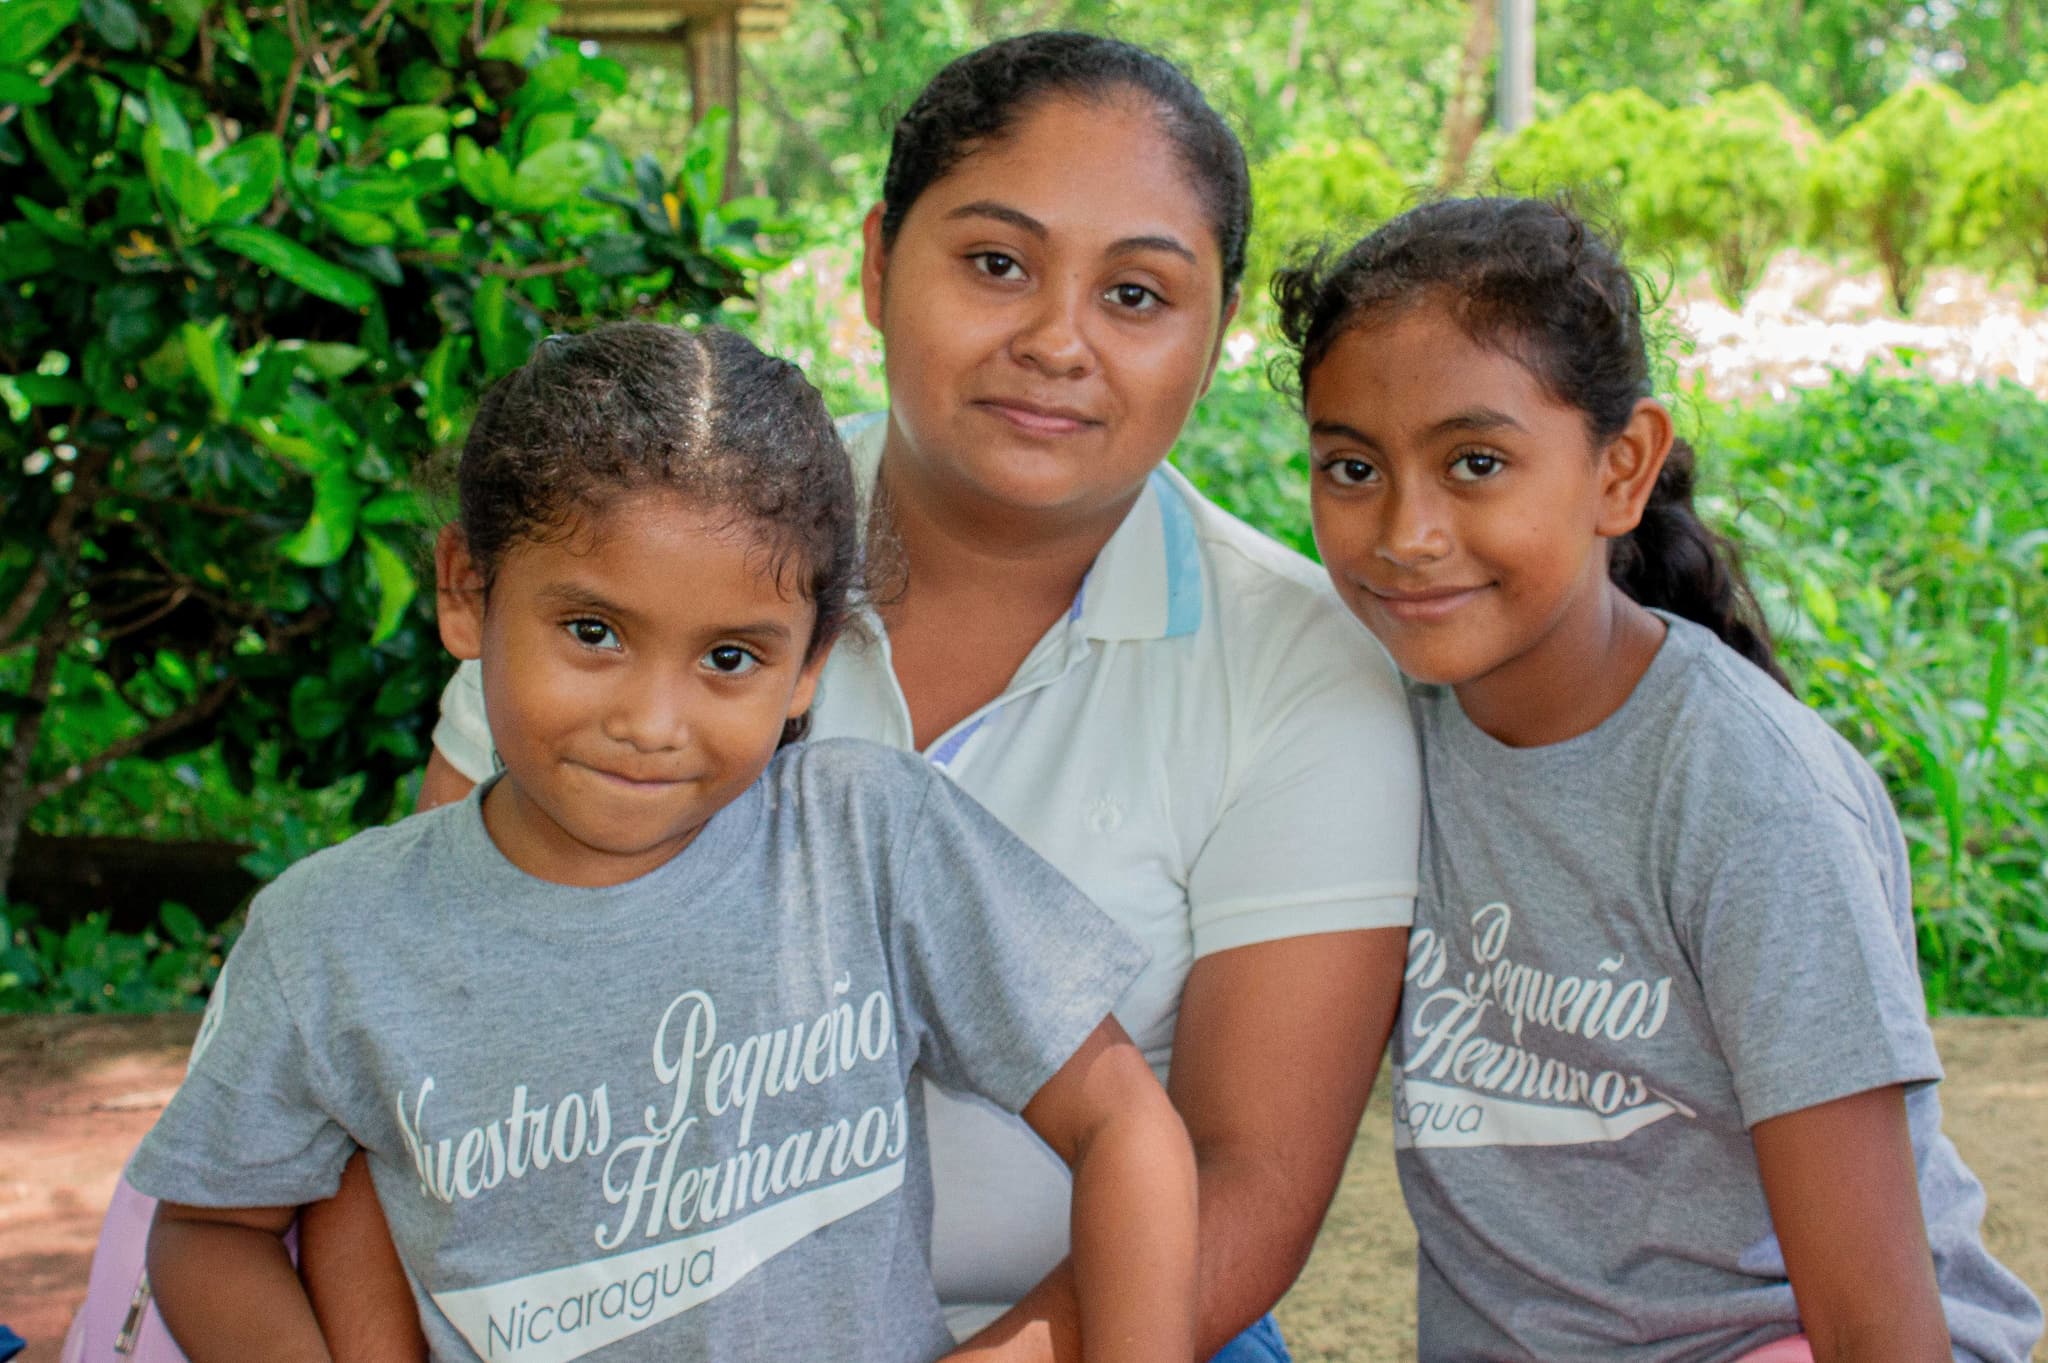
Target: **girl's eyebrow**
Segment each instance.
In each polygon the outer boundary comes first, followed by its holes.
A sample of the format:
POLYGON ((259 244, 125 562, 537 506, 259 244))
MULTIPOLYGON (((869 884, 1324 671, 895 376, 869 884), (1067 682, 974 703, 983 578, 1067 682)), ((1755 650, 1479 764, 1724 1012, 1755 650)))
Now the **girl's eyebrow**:
MULTIPOLYGON (((1022 211, 996 201, 980 200, 955 207, 944 216, 949 220, 976 217, 984 217, 1007 224, 1042 241, 1051 235, 1044 223, 1022 211)), ((1164 235, 1137 235, 1120 239, 1110 245, 1107 253, 1113 255, 1127 254, 1149 250, 1159 250, 1180 256, 1192 264, 1199 264, 1193 251, 1176 238, 1164 235)))
POLYGON ((1439 421, 1429 428, 1429 434, 1439 434, 1456 431, 1479 431, 1502 428, 1525 429, 1522 423, 1510 415, 1488 407, 1480 406, 1469 408, 1439 421))
MULTIPOLYGON (((1480 406, 1467 409, 1437 421, 1425 430, 1424 436, 1435 436, 1448 433, 1485 431, 1506 428, 1525 431, 1523 424, 1510 415, 1491 408, 1480 406)), ((1381 447, 1374 438, 1345 423, 1319 419, 1311 424, 1311 436, 1329 435, 1357 443, 1377 452, 1381 447)))

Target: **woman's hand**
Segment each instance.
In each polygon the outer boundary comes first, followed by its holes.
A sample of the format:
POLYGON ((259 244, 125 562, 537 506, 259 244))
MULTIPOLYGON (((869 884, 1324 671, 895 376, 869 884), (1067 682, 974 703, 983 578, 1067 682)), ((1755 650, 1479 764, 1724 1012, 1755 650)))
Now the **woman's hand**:
POLYGON ((1053 1278, 1059 1303, 1072 1309, 1050 1315, 1035 1310, 1036 1292, 948 1357, 965 1361, 1049 1357, 1186 1363, 1193 1356, 1196 1273, 1196 1181, 1192 1153, 1182 1124, 1136 1047, 1113 1018, 1107 1018, 1025 1107, 1023 1117, 1073 1169, 1072 1254, 1053 1278))
POLYGON ((1924 1222, 1902 1088, 1890 1085, 1758 1122, 1751 1131, 1764 1190, 1806 1335, 1817 1363, 1931 1363, 1953 1357, 1924 1222))

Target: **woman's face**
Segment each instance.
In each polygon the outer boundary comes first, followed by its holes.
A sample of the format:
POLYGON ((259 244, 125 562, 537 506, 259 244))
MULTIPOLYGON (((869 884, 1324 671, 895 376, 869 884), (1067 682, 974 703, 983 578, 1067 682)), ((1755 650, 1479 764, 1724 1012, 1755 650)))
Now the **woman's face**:
POLYGON ((868 217, 863 285, 867 317, 884 338, 891 410, 889 457, 898 473, 951 500, 1008 513, 1076 520, 1120 513, 1170 447, 1212 374, 1225 322, 1216 236, 1177 150, 1142 96, 1099 103, 1055 96, 1023 115, 1006 137, 968 156, 915 200, 886 252, 880 240, 879 208, 868 217))

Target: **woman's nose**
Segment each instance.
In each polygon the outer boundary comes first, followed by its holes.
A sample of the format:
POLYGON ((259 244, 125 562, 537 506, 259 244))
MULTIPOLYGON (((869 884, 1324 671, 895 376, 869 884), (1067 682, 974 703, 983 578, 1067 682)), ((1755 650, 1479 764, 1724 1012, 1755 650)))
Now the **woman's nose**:
POLYGON ((1095 359, 1086 326, 1086 300, 1081 289, 1054 286, 1042 288, 1030 299, 1011 345, 1013 356, 1050 377, 1076 377, 1089 371, 1095 359))

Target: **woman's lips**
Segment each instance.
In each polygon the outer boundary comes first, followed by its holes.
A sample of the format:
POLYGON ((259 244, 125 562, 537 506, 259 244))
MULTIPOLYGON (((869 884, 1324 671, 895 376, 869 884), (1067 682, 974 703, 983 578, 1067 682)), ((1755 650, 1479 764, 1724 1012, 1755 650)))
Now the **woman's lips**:
POLYGON ((983 399, 974 404, 998 417, 1020 432, 1033 435, 1051 437, 1069 435, 1098 426, 1100 422, 1077 410, 1008 399, 983 399))

